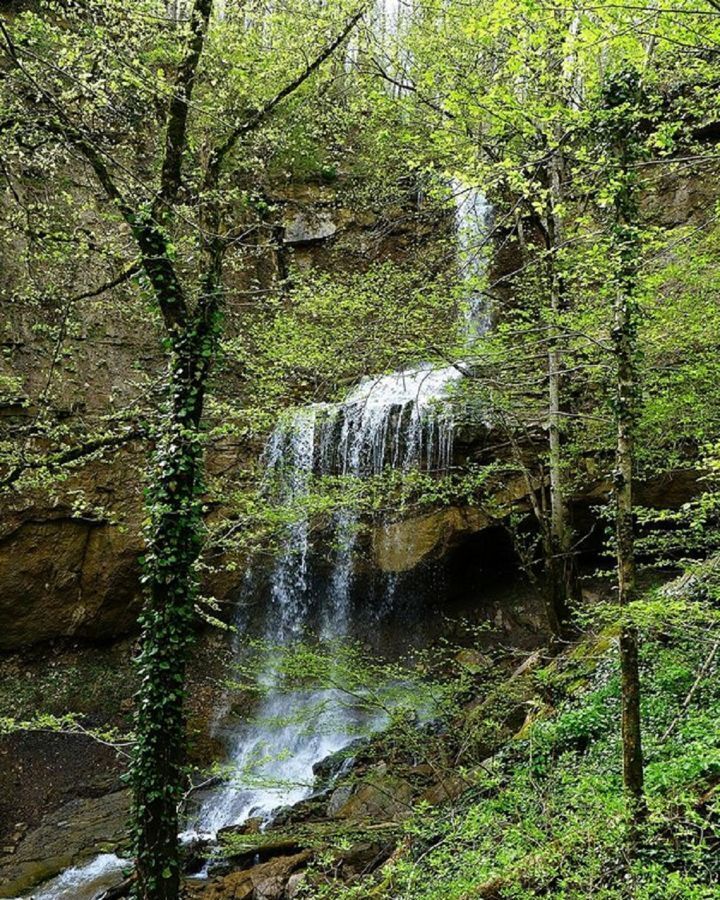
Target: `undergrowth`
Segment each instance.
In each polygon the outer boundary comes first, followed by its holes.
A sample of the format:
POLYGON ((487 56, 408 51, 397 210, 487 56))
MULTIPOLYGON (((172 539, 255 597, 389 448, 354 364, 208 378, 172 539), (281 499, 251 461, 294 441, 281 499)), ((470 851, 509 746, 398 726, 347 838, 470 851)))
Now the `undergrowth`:
POLYGON ((673 596, 653 591, 636 604, 635 615, 642 625, 643 720, 649 814, 638 850, 629 856, 626 847, 626 813, 621 773, 619 665, 612 627, 605 622, 602 631, 533 674, 536 700, 528 705, 533 720, 480 771, 475 785, 450 807, 417 806, 390 861, 374 873, 343 886, 317 869, 301 896, 315 900, 474 900, 480 898, 519 900, 530 897, 659 900, 720 898, 720 688, 716 590, 701 596, 673 596))

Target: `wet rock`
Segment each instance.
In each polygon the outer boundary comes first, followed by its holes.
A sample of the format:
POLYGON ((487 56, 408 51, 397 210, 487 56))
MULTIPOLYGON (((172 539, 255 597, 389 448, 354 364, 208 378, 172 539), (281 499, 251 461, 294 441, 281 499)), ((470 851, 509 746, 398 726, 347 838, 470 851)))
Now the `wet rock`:
POLYGON ((527 504, 528 486, 525 477, 511 478, 496 488, 488 499, 487 506, 492 509, 492 516, 477 507, 449 507, 419 516, 383 525, 375 529, 372 538, 372 546, 375 563, 381 571, 391 573, 410 571, 425 560, 440 557, 465 537, 482 531, 495 524, 498 518, 517 506, 527 504))
POLYGON ((211 878, 215 878, 227 875, 233 871, 233 863, 230 859, 223 857, 213 857, 208 862, 206 872, 207 876, 211 878))
POLYGON ((357 738, 342 749, 328 756, 313 766, 313 773, 317 779, 325 783, 331 782, 338 777, 350 772, 355 761, 357 752, 362 748, 368 746, 369 742, 367 738, 357 738))
POLYGON ((331 793, 330 789, 324 789, 293 805, 282 807, 274 813, 272 823, 274 827, 279 827, 313 821, 324 818, 327 800, 331 793))
POLYGON ((196 837, 191 840, 182 846, 182 861, 183 871, 189 874, 193 874, 201 871, 212 851, 213 843, 209 838, 196 837))
POLYGON ((491 525, 491 520, 478 509, 447 508, 421 516, 380 526, 374 533, 372 541, 375 561, 380 571, 393 573, 409 571, 428 558, 440 556, 451 543, 461 535, 479 531, 491 525))
POLYGON ((11 857, 0 859, 0 882, 2 886, 0 896, 11 897, 23 892, 42 881, 56 875, 64 869, 82 862, 97 854, 115 851, 126 844, 126 826, 130 803, 129 791, 122 790, 101 797, 73 800, 48 814, 40 826, 29 831, 20 841, 11 857))

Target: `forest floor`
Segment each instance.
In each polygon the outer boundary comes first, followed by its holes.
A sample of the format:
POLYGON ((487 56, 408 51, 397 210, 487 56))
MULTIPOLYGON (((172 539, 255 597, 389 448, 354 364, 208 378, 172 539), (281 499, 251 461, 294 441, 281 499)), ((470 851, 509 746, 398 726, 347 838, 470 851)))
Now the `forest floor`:
POLYGON ((686 578, 647 591, 635 607, 642 634, 641 654, 647 818, 636 847, 628 847, 627 814, 622 785, 620 730, 620 683, 615 622, 595 622, 579 640, 551 659, 537 654, 489 689, 481 676, 461 716, 434 730, 398 727, 358 755, 350 773, 260 834, 249 825, 220 835, 227 868, 208 883, 187 886, 191 897, 294 897, 318 900, 456 900, 545 897, 562 898, 693 898, 720 898, 720 642, 717 637, 718 574, 712 566, 699 578, 686 578))
MULTIPOLYGON (((649 588, 636 606, 641 632, 644 743, 649 814, 636 852, 628 854, 620 759, 620 687, 616 645, 617 625, 609 611, 586 622, 583 635, 556 655, 526 652, 499 660, 466 648, 455 656, 460 672, 451 713, 427 725, 400 719, 385 733, 323 765, 314 796, 277 816, 271 827, 261 830, 257 821, 222 831, 205 878, 192 877, 203 867, 207 852, 201 845, 188 849, 187 897, 257 900, 396 900, 469 900, 473 898, 684 898, 720 898, 720 642, 717 637, 718 573, 712 567, 700 575, 649 588)), ((0 740, 7 776, 2 786, 5 886, 15 877, 16 892, 63 863, 69 822, 91 853, 123 850, 127 794, 120 779, 124 765, 111 748, 86 736, 49 728, 4 735, 0 740)), ((57 647, 5 660, 6 709, 25 717, 34 709, 87 711, 83 723, 121 731, 128 726, 133 680, 129 644, 97 652, 90 671, 76 647, 57 647), (27 676, 35 670, 46 673, 40 682, 27 676)), ((191 723, 200 735, 222 687, 219 639, 209 639, 194 676, 191 723)), ((200 769, 213 754, 213 748, 198 739, 195 761, 200 769)))

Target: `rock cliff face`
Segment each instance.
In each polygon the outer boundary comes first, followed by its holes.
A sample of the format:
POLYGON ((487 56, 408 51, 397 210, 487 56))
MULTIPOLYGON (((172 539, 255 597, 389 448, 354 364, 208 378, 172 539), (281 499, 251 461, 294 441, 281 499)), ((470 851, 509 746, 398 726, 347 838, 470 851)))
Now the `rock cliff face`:
MULTIPOLYGON (((373 562, 382 572, 399 573, 410 571, 425 561, 438 558, 471 537, 494 527, 503 513, 521 510, 529 513, 531 509, 528 487, 523 478, 514 478, 491 493, 488 499, 488 512, 481 507, 454 506, 380 525, 373 529, 371 537, 373 562)), ((702 473, 689 469, 673 471, 636 486, 636 497, 639 504, 651 509, 677 509, 698 495, 702 488, 702 473)), ((593 507, 608 502, 613 487, 608 479, 588 480, 585 488, 571 499, 570 508, 577 520, 587 529, 592 529, 594 517, 593 507)))
MULTIPOLYGON (((0 470, 0 487, 7 486, 0 514, 0 650, 12 650, 61 636, 105 640, 133 630, 141 600, 139 576, 143 492, 149 449, 140 426, 129 424, 122 437, 62 468, 63 476, 56 484, 25 486, 15 469, 0 470)), ((135 288, 126 285, 113 289, 113 315, 108 317, 104 294, 75 306, 69 319, 61 305, 28 309, 6 289, 8 316, 0 331, 4 352, 0 360, 0 420, 10 437, 42 415, 67 433, 82 432, 83 422, 108 421, 111 430, 113 413, 136 407, 138 422, 154 402, 163 365, 159 328, 135 288)), ((371 261, 404 259, 443 229, 442 218, 410 206, 402 209, 356 211, 342 182, 275 185, 267 199, 275 211, 268 227, 276 239, 250 253, 227 298, 226 327, 230 337, 243 328, 245 290, 274 288, 292 260, 294 266, 362 271, 371 261)), ((229 439, 207 451, 209 471, 239 471, 257 456, 258 448, 229 439)), ((205 590, 221 601, 232 596, 242 575, 226 573, 210 579, 205 590)), ((243 386, 234 373, 225 371, 216 389, 220 396, 239 396, 243 386)), ((90 283, 94 273, 84 273, 90 283)))
MULTIPOLYGON (((131 507, 127 525, 123 528, 100 521, 73 516, 66 510, 33 509, 14 526, 7 526, 0 544, 0 621, 2 625, 1 649, 12 649, 60 636, 73 636, 106 639, 127 633, 136 619, 140 603, 140 594, 138 558, 141 550, 136 509, 131 507)), ((121 479, 121 471, 114 465, 113 469, 121 479)))
MULTIPOLYGON (((63 636, 105 640, 133 630, 140 602, 138 558, 141 552, 142 494, 149 448, 139 427, 130 426, 126 437, 70 467, 58 484, 5 493, 0 518, 0 649, 9 650, 63 636)), ((108 318, 102 296, 88 299, 73 313, 72 325, 64 328, 62 307, 27 310, 21 302, 6 304, 9 312, 0 337, 5 351, 0 361, 0 420, 12 436, 14 426, 29 424, 41 411, 66 430, 135 404, 140 411, 155 398, 161 369, 160 334, 137 291, 127 285, 114 290, 122 312, 108 318), (47 340, 47 330, 60 339, 47 340)), ((258 248, 237 278, 238 295, 228 294, 227 329, 231 336, 242 328, 244 311, 241 291, 249 286, 273 286, 287 270, 290 258, 299 267, 362 270, 371 260, 405 260, 447 233, 446 223, 435 214, 408 208, 358 210, 339 185, 313 183, 276 186, 270 199, 277 212, 270 226, 277 240, 274 249, 258 248)), ((407 572, 424 560, 436 557, 491 524, 482 509, 450 508, 378 527, 371 536, 372 558, 381 571, 407 572)), ((646 204, 646 214, 667 228, 697 221, 715 188, 710 179, 676 176, 664 178, 646 204)), ((645 487, 648 504, 678 506, 695 491, 694 476, 685 474, 645 487)), ((239 472, 259 449, 228 440, 209 451, 208 466, 211 471, 239 472)), ((227 572, 207 582, 205 590, 222 601, 232 597, 241 576, 227 572)), ((609 484, 591 478, 574 503, 580 515, 607 492, 609 484)), ((499 485, 494 505, 521 506, 528 504, 524 484, 499 485)), ((218 393, 239 394, 243 388, 231 372, 224 372, 218 393)), ((507 242, 496 266, 511 272, 513 263, 507 242)), ((0 481, 15 478, 15 472, 0 472, 0 481)), ((464 449, 465 458, 474 454, 473 446, 464 449)))

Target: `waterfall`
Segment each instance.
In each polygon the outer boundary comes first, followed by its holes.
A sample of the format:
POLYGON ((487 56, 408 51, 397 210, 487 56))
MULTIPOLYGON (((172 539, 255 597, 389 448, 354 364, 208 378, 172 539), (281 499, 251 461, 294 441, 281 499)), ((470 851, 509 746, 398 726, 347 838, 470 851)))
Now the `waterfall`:
MULTIPOLYGON (((353 632, 352 596, 358 513, 346 508, 336 514, 333 523, 335 551, 325 593, 319 598, 307 574, 313 551, 308 512, 302 510, 314 475, 373 476, 387 468, 445 470, 451 462, 453 429, 449 407, 439 402, 461 374, 455 367, 437 369, 424 365, 363 381, 339 404, 318 404, 282 417, 269 439, 262 457, 265 491, 293 515, 270 575, 268 620, 263 634, 271 645, 289 645, 317 620, 320 637, 339 640, 353 632)), ((267 691, 252 722, 240 726, 229 741, 229 758, 236 777, 211 795, 201 808, 194 829, 201 834, 213 834, 223 826, 239 823, 251 816, 270 817, 274 809, 303 800, 312 790, 314 765, 348 744, 359 732, 373 730, 382 724, 382 716, 347 704, 338 690, 287 691, 275 683, 271 658, 261 678, 267 691)))
POLYGON ((456 177, 450 181, 455 207, 456 247, 458 268, 463 281, 469 288, 469 295, 466 316, 466 331, 468 342, 472 341, 486 332, 491 324, 491 310, 484 295, 478 287, 486 273, 489 250, 489 238, 492 222, 492 208, 486 196, 477 188, 465 184, 456 177))
MULTIPOLYGON (((270 646, 287 647, 310 631, 324 640, 342 640, 355 634, 359 620, 372 620, 367 600, 357 616, 353 607, 360 514, 351 505, 344 505, 331 518, 332 540, 314 549, 308 504, 315 477, 334 476, 361 479, 381 475, 385 470, 447 472, 452 462, 454 425, 449 393, 462 376, 462 365, 436 367, 424 362, 408 369, 363 379, 338 403, 316 404, 284 414, 279 419, 262 454, 263 490, 273 505, 288 512, 289 518, 268 581, 264 636, 270 646), (317 575, 319 557, 326 563, 320 585, 317 575)), ((290 690, 278 683, 271 657, 259 678, 266 690, 253 719, 229 730, 228 757, 235 777, 211 794, 200 807, 195 826, 196 832, 213 835, 221 827, 237 824, 254 815, 268 821, 276 809, 307 797, 313 789, 313 766, 348 744, 359 732, 373 730, 382 724, 382 718, 345 702, 337 689, 290 690)), ((458 267, 468 292, 468 311, 463 329, 468 347, 489 327, 490 315, 480 287, 486 260, 486 248, 491 209, 483 193, 454 179, 451 186, 455 203, 458 267)), ((380 618, 393 607, 393 578, 373 613, 380 618)))
MULTIPOLYGON (((448 394, 462 374, 462 366, 434 367, 424 362, 408 369, 363 379, 340 404, 316 404, 280 418, 263 451, 264 488, 274 501, 294 513, 270 574, 265 635, 269 645, 288 646, 314 625, 322 639, 341 639, 354 633, 353 595, 359 514, 348 507, 335 514, 332 562, 326 590, 319 597, 309 575, 313 551, 310 520, 305 503, 315 475, 339 475, 367 479, 387 469, 446 473, 452 463, 454 426, 448 394)), ((353 705, 336 689, 289 690, 276 680, 272 657, 259 678, 265 690, 252 719, 228 728, 228 761, 234 777, 206 797, 184 837, 215 836, 218 830, 256 816, 268 821, 278 808, 296 803, 312 794, 315 765, 348 745, 359 733, 369 733, 384 725, 384 714, 368 712, 361 702, 353 705)), ((478 286, 485 271, 487 235, 493 212, 483 193, 453 178, 458 269, 469 289, 465 332, 468 345, 490 327, 490 311, 478 286)), ((113 854, 101 854, 86 864, 68 869, 34 895, 38 898, 94 896, 98 887, 115 881, 127 863, 113 854)), ((402 40, 410 21, 413 0, 378 0, 374 25, 388 56, 390 74, 409 81, 411 57, 402 40)), ((168 2, 168 16, 181 21, 187 14, 187 0, 168 2)), ((346 65, 355 65, 360 51, 356 35, 349 42, 346 65)), ((227 697, 217 728, 221 729, 232 705, 227 697)), ((396 84, 391 91, 400 97, 406 89, 396 84)), ((392 601, 392 582, 383 607, 392 601)), ((223 18, 226 4, 220 3, 218 15, 223 18)), ((245 12, 247 24, 252 24, 251 13, 245 12)))
POLYGON ((271 435, 263 457, 266 485, 270 483, 273 497, 281 505, 287 506, 296 513, 296 518, 290 526, 284 550, 278 557, 271 583, 271 607, 275 614, 268 638, 283 641, 301 636, 304 623, 308 588, 307 575, 310 524, 306 513, 295 508, 306 498, 313 469, 315 445, 314 441, 318 407, 312 406, 296 412, 292 417, 282 418, 271 435))

